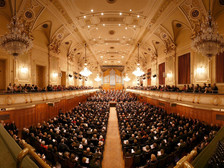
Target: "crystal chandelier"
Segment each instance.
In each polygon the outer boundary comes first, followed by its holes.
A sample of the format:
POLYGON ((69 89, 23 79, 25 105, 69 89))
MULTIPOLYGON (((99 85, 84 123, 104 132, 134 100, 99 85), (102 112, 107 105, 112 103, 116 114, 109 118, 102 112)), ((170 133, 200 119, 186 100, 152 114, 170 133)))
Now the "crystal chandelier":
POLYGON ((100 79, 99 74, 97 74, 97 76, 94 80, 97 82, 101 81, 101 77, 100 79))
MULTIPOLYGON (((96 78, 94 80, 97 82, 101 81, 101 79, 99 75, 99 73, 98 73, 96 78)), ((98 61, 97 63, 97 67, 98 71, 99 71, 98 61)))
POLYGON ((141 70, 140 66, 140 62, 139 64, 140 61, 139 54, 139 42, 138 44, 138 60, 137 67, 135 71, 133 71, 133 74, 138 77, 143 75, 145 73, 141 70))
POLYGON ((196 35, 193 39, 192 48, 196 51, 201 53, 205 56, 209 57, 210 58, 213 56, 217 55, 219 53, 224 51, 224 40, 222 36, 217 32, 217 25, 212 18, 211 14, 210 5, 210 0, 209 2, 209 9, 208 16, 205 21, 201 24, 201 29, 196 35))
POLYGON ((8 26, 9 32, 3 36, 0 37, 0 46, 10 54, 16 57, 17 56, 26 52, 31 49, 32 45, 32 40, 29 34, 29 32, 26 32, 26 31, 23 24, 19 19, 16 14, 16 0, 15 0, 14 15, 9 25, 8 26))
POLYGON ((85 45, 85 56, 84 60, 85 58, 84 68, 80 73, 81 75, 87 77, 93 73, 87 68, 86 57, 86 43, 85 45))
POLYGON ((128 82, 129 80, 130 82, 130 78, 129 78, 127 73, 124 79, 124 81, 128 82))

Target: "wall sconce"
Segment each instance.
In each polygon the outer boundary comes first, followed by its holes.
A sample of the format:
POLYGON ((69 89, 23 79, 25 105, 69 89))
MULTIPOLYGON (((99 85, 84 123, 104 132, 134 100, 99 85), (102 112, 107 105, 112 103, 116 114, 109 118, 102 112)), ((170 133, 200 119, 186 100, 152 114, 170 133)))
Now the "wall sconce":
POLYGON ((205 73, 205 68, 201 66, 202 67, 198 67, 196 70, 197 74, 201 74, 205 73))
POLYGON ((70 73, 69 76, 71 79, 73 77, 70 73))
POLYGON ((55 72, 51 75, 55 78, 58 77, 58 73, 55 72))
POLYGON ((167 78, 172 78, 173 74, 171 73, 167 73, 167 78))
POLYGON ((153 78, 156 78, 157 75, 155 74, 154 73, 153 78))
POLYGON ((23 66, 20 70, 22 74, 23 73, 27 73, 28 72, 28 68, 23 66))

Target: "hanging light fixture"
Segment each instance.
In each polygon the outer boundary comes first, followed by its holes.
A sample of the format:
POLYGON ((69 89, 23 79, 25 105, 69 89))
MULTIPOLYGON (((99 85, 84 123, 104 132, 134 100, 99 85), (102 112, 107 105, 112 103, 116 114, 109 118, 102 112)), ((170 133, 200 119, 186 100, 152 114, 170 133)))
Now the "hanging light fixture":
POLYGON ((138 44, 138 60, 137 67, 135 71, 133 71, 133 74, 138 77, 144 74, 145 73, 141 70, 140 66, 140 62, 139 49, 139 42, 138 44))
POLYGON ((199 52, 206 56, 210 58, 213 56, 217 55, 219 53, 224 51, 224 41, 223 36, 220 35, 217 30, 217 25, 212 18, 211 13, 210 4, 210 0, 209 1, 209 9, 208 16, 205 21, 201 24, 201 29, 196 35, 193 39, 192 48, 197 52, 199 52))
POLYGON ((16 0, 14 2, 14 11, 12 19, 8 26, 9 32, 3 36, 0 37, 0 46, 10 54, 16 57, 17 56, 26 52, 31 49, 32 45, 32 39, 27 31, 25 30, 24 25, 19 19, 17 16, 16 11, 16 0))
POLYGON ((101 81, 101 77, 100 79, 99 74, 97 74, 97 76, 94 80, 98 82, 101 81))
MULTIPOLYGON (((97 82, 101 81, 101 79, 98 72, 96 79, 95 77, 94 81, 95 80, 97 82)), ((98 62, 97 61, 97 67, 99 73, 98 62)))
POLYGON ((93 73, 87 68, 86 54, 86 43, 85 45, 85 56, 84 60, 85 58, 84 62, 85 61, 84 65, 84 69, 80 72, 81 75, 87 77, 93 73))
POLYGON ((126 74, 124 80, 125 81, 127 82, 130 81, 130 77, 129 79, 128 74, 126 74))

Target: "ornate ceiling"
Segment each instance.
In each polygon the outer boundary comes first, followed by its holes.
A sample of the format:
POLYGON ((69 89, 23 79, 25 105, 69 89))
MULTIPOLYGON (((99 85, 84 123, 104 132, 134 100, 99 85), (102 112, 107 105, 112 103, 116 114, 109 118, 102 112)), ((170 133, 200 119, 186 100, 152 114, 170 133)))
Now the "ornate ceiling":
MULTIPOLYGON (((84 43, 87 43, 87 58, 90 69, 96 69, 97 62, 100 66, 109 65, 126 66, 127 70, 131 70, 135 67, 137 59, 137 43, 140 43, 140 56, 141 64, 144 68, 149 62, 156 60, 162 51, 166 56, 174 51, 178 44, 177 40, 181 31, 188 30, 190 35, 193 35, 204 16, 208 8, 208 0, 17 0, 17 8, 22 18, 24 19, 34 38, 34 44, 47 49, 56 55, 60 55, 60 53, 66 54, 70 61, 77 60, 79 66, 84 62, 83 58, 84 54, 84 43)), ((11 0, 6 1, 0 0, 0 14, 7 20, 6 23, 10 20, 13 7, 11 0)), ((214 11, 214 17, 220 16, 223 11, 223 7, 218 0, 213 0, 212 8, 214 11)))

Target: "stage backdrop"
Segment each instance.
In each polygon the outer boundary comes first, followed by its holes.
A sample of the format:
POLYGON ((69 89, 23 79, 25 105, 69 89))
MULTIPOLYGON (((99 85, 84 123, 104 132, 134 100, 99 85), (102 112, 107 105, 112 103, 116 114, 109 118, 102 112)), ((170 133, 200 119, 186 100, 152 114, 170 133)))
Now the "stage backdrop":
POLYGON ((103 89, 109 90, 108 89, 118 90, 123 89, 122 80, 122 72, 118 71, 120 70, 114 69, 107 69, 107 70, 103 72, 103 87, 102 85, 103 89))

